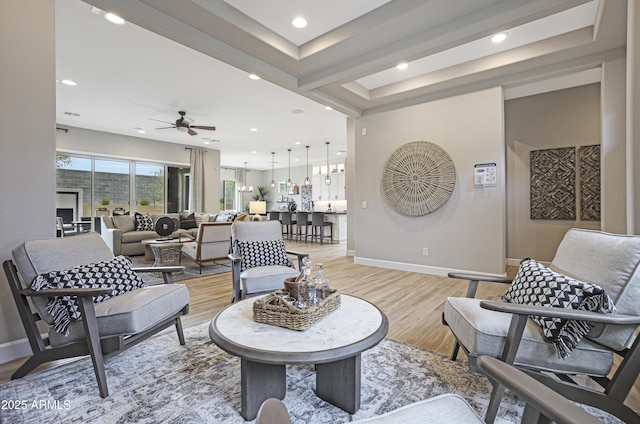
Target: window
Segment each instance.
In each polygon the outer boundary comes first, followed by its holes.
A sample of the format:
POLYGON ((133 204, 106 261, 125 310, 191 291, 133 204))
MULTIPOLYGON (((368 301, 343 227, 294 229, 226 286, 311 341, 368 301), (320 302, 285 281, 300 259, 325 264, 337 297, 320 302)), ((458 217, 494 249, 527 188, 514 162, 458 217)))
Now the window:
POLYGON ((165 167, 161 165, 142 163, 135 163, 135 210, 140 213, 161 214, 165 212, 165 167))

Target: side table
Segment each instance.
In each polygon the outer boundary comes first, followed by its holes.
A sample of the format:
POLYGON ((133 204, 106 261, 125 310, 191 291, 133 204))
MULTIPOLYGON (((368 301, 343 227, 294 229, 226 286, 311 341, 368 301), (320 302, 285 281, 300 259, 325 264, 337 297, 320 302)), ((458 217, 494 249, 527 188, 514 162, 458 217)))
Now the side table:
POLYGON ((181 257, 182 243, 155 243, 150 245, 150 247, 154 255, 155 260, 153 266, 176 266, 180 265, 181 257))

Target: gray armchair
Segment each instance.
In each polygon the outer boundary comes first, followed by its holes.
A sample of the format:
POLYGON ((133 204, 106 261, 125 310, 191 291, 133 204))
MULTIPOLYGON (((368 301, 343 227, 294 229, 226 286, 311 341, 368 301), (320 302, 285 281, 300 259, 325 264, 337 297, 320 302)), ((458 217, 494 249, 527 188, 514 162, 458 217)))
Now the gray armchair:
MULTIPOLYGON (((640 372, 640 359, 639 338, 634 337, 640 321, 640 310, 637 305, 640 298, 640 237, 610 234, 597 231, 570 229, 564 237, 549 268, 554 272, 584 282, 598 285, 605 289, 616 307, 615 313, 602 313, 537 305, 487 301, 474 298, 478 282, 511 283, 505 278, 451 273, 450 277, 470 280, 467 298, 447 298, 442 319, 457 339, 451 358, 455 360, 460 346, 467 352, 471 369, 475 371, 477 358, 481 355, 488 355, 513 364, 569 399, 604 410, 627 422, 640 422, 640 416, 623 403, 640 372), (530 316, 557 318, 588 322, 591 329, 579 342, 568 358, 563 359, 530 316), (602 391, 586 388, 573 378, 576 374, 587 377, 603 389, 602 391), (616 356, 620 358, 620 363, 609 379, 616 356)), ((498 384, 494 389, 485 421, 493 422, 504 388, 498 384)))
POLYGON ((285 250, 280 221, 268 221, 252 222, 235 220, 232 226, 232 245, 233 253, 228 256, 232 263, 232 278, 233 288, 232 303, 248 296, 276 290, 284 287, 284 279, 297 276, 302 268, 302 259, 308 254, 285 250), (298 264, 297 271, 286 255, 296 255, 298 264))
POLYGON ((59 275, 68 270, 80 267, 83 271, 77 274, 78 280, 87 281, 84 277, 92 273, 97 280, 98 273, 118 285, 132 274, 130 267, 118 268, 122 273, 86 264, 114 263, 114 257, 109 248, 98 233, 86 233, 75 237, 34 240, 28 241, 13 249, 13 260, 5 260, 3 267, 33 354, 13 375, 11 379, 22 378, 41 364, 60 359, 87 355, 91 357, 101 397, 109 395, 103 361, 110 357, 144 340, 150 336, 170 326, 175 326, 180 344, 185 344, 180 317, 188 313, 189 303, 189 294, 185 285, 172 283, 172 272, 184 270, 184 267, 149 267, 133 269, 137 272, 162 272, 165 284, 137 288, 95 304, 94 297, 112 294, 114 287, 85 287, 32 289, 31 283, 45 275, 59 275), (54 328, 59 322, 58 315, 54 316, 48 311, 49 298, 63 296, 77 300, 80 316, 78 320, 70 320, 67 335, 54 328), (48 333, 48 337, 41 337, 42 332, 48 333))
MULTIPOLYGON (((601 421, 552 390, 513 367, 494 358, 484 356, 477 359, 478 369, 495 384, 502 384, 525 402, 525 408, 521 419, 522 423, 554 422, 560 424, 595 424, 601 421)), ((458 424, 482 424, 483 422, 470 405, 460 396, 452 394, 447 394, 411 404, 378 416, 357 421, 353 423, 390 424, 403 423, 458 424)), ((291 422, 285 406, 280 400, 272 398, 264 402, 257 415, 256 424, 284 424, 291 422)))

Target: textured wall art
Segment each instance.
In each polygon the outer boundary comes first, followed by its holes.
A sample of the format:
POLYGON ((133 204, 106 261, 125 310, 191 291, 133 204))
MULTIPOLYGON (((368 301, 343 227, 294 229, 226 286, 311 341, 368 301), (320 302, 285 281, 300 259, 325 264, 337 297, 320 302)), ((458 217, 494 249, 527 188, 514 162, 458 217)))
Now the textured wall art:
POLYGON ((596 221, 600 220, 600 195, 601 191, 600 176, 600 169, 601 153, 600 145, 592 145, 588 146, 581 146, 578 148, 579 168, 580 194, 580 218, 583 220, 591 220, 596 221))
POLYGON ((530 173, 531 219, 564 220, 576 220, 576 156, 574 147, 530 151, 530 173))
POLYGON ((424 141, 415 141, 403 145, 393 152, 385 164, 381 185, 386 202, 397 211, 407 216, 422 216, 433 212, 445 204, 450 197, 455 187, 456 172, 453 162, 445 150, 433 143, 424 141))

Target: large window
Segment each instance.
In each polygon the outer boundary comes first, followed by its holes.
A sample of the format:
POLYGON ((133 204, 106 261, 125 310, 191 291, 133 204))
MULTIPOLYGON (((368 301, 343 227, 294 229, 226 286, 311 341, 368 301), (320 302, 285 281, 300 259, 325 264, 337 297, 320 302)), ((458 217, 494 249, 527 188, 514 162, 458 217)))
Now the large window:
POLYGON ((99 215, 131 214, 135 212, 157 214, 178 212, 188 207, 183 203, 185 188, 183 176, 188 174, 190 168, 181 168, 169 167, 162 164, 65 155, 60 153, 56 157, 57 170, 56 175, 56 215, 62 217, 65 224, 77 232, 93 230, 100 231, 99 215))
POLYGON ((141 213, 160 214, 165 213, 165 167, 161 165, 144 163, 135 163, 135 210, 141 213))
POLYGON ((130 213, 130 162, 126 161, 122 161, 95 159, 94 162, 94 203, 97 207, 96 215, 122 215, 130 213))

